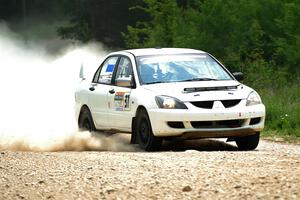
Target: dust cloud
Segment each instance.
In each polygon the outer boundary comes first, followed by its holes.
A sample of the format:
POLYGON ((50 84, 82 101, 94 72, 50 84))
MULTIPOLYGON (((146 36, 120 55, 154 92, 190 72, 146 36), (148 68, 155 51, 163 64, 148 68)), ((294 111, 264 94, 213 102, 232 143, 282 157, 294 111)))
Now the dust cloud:
POLYGON ((83 46, 70 42, 56 54, 48 54, 46 43, 40 43, 34 40, 27 39, 25 40, 17 33, 11 31, 6 24, 0 22, 0 150, 27 151, 75 151, 96 150, 103 151, 107 150, 112 151, 132 151, 133 147, 129 145, 128 138, 121 135, 106 136, 87 132, 79 132, 74 115, 74 93, 76 86, 79 82, 78 75, 82 62, 88 78, 90 78, 95 69, 99 66, 106 52, 101 45, 94 42, 83 46))

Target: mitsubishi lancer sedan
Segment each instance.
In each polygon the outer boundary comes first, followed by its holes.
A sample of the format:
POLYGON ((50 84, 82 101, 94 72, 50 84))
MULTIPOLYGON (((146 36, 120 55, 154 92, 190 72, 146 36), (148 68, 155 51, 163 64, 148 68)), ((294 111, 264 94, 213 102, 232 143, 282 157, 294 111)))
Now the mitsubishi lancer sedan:
POLYGON ((80 74, 81 81, 75 93, 76 105, 76 117, 80 129, 94 131, 122 132, 131 134, 131 143, 138 144, 143 149, 147 151, 159 150, 163 140, 182 139, 220 138, 225 138, 229 141, 235 141, 239 150, 252 150, 256 148, 259 142, 260 134, 264 127, 265 115, 265 108, 258 93, 251 88, 239 82, 244 78, 241 72, 231 73, 215 58, 210 54, 200 50, 173 48, 150 48, 148 49, 140 49, 126 50, 110 53, 96 71, 92 80, 86 80, 83 68, 80 74))

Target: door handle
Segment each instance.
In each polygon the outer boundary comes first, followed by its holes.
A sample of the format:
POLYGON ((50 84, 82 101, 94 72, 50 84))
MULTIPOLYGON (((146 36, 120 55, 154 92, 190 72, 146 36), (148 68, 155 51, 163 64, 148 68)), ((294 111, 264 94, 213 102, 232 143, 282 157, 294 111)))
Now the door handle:
POLYGON ((114 89, 110 89, 109 92, 110 94, 114 94, 115 92, 115 90, 114 89))
POLYGON ((95 90, 94 86, 93 86, 89 88, 90 91, 94 91, 95 90))

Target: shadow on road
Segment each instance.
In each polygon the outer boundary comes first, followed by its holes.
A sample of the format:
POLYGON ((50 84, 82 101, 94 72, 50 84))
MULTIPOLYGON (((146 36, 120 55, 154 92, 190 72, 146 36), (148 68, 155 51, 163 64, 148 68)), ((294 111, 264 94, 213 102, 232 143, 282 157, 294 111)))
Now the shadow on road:
MULTIPOLYGON (((234 142, 225 142, 225 139, 196 139, 192 140, 185 140, 171 141, 165 140, 162 145, 160 151, 184 151, 188 150, 205 151, 238 151, 238 149, 234 142)), ((114 138, 115 141, 118 141, 118 144, 122 144, 125 145, 130 143, 130 136, 131 135, 127 134, 118 133, 113 135, 108 136, 108 138, 114 138)), ((131 145, 129 146, 135 147, 133 151, 139 152, 139 151, 143 152, 143 150, 139 149, 138 145, 136 143, 135 145, 131 145)))
POLYGON ((175 141, 167 141, 163 143, 161 151, 170 151, 168 150, 177 151, 193 150, 202 151, 237 151, 238 149, 235 145, 220 140, 214 139, 197 139, 199 140, 195 140, 175 141))

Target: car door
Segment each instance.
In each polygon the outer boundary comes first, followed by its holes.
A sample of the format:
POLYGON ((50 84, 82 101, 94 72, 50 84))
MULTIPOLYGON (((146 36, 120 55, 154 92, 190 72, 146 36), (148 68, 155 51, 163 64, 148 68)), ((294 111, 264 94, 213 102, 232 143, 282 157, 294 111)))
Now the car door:
POLYGON ((88 104, 90 108, 96 128, 99 129, 104 129, 109 128, 108 111, 109 106, 108 103, 108 97, 107 95, 111 89, 112 79, 113 73, 117 64, 119 57, 117 56, 112 56, 108 58, 107 58, 99 68, 95 74, 92 82, 89 88, 89 95, 88 104))
POLYGON ((131 106, 132 99, 131 95, 132 87, 134 87, 134 82, 132 64, 128 57, 121 57, 117 67, 116 72, 113 79, 113 84, 108 94, 108 100, 109 108, 108 112, 109 118, 109 123, 116 128, 123 131, 131 131, 131 124, 133 113, 131 106))

